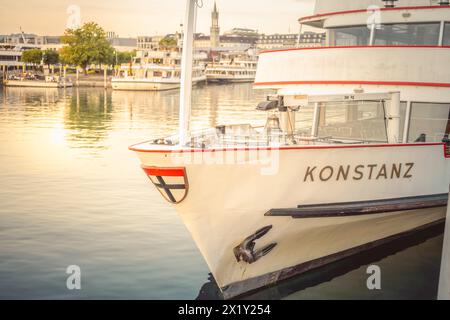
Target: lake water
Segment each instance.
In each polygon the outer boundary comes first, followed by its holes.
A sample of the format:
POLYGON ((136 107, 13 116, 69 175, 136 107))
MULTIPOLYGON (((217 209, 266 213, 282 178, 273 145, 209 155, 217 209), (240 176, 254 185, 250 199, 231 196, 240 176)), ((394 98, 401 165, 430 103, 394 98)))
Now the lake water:
MULTIPOLYGON (((178 117, 178 92, 114 92, 88 88, 72 89, 0 88, 0 299, 175 299, 216 298, 217 289, 209 279, 209 270, 174 209, 167 205, 142 172, 137 156, 126 148, 131 144, 176 132, 178 117), (67 290, 66 285, 66 268, 70 265, 80 265, 82 275, 81 290, 67 290)), ((435 299, 439 274, 442 239, 441 230, 437 228, 404 240, 378 251, 373 251, 304 275, 256 293, 250 297, 265 299, 355 299, 435 299), (369 291, 366 286, 366 267, 375 263, 382 269, 382 290, 369 291)), ((265 92, 253 91, 251 84, 201 86, 195 89, 192 122, 195 129, 219 124, 248 122, 259 125, 264 122, 265 114, 254 111, 256 104, 265 98, 265 92)))

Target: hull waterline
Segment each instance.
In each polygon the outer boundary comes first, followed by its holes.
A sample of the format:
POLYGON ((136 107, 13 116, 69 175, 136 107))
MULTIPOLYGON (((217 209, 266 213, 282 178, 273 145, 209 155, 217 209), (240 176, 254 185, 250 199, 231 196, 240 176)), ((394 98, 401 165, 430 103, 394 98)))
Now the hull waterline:
MULTIPOLYGON (((180 82, 176 81, 168 82, 170 81, 162 82, 155 81, 135 80, 112 80, 112 86, 113 90, 132 91, 164 91, 178 89, 180 88, 180 82)), ((196 85, 206 80, 202 78, 200 79, 195 79, 192 84, 196 85)))
POLYGON ((71 87, 74 85, 71 83, 59 83, 55 82, 35 81, 30 81, 10 80, 6 80, 3 84, 4 86, 9 87, 24 87, 45 88, 58 88, 71 87))

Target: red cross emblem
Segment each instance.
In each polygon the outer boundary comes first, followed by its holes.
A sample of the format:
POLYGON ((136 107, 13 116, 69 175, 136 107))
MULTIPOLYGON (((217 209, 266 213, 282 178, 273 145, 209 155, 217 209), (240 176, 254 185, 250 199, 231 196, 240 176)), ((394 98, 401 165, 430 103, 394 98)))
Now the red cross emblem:
POLYGON ((172 168, 150 167, 143 166, 144 171, 161 194, 165 199, 171 203, 177 204, 181 202, 186 198, 188 191, 188 182, 185 168, 172 168))

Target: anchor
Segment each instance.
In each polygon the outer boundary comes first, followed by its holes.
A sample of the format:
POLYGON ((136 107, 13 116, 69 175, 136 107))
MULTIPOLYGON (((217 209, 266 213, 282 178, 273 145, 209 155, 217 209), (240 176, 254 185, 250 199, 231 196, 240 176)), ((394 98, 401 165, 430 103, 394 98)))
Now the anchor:
POLYGON ((261 258, 269 253, 278 243, 272 243, 260 249, 254 250, 255 244, 255 240, 259 239, 265 235, 271 230, 273 226, 269 225, 258 230, 253 234, 249 236, 240 244, 233 249, 234 254, 236 258, 237 262, 243 261, 251 264, 255 262, 261 258))

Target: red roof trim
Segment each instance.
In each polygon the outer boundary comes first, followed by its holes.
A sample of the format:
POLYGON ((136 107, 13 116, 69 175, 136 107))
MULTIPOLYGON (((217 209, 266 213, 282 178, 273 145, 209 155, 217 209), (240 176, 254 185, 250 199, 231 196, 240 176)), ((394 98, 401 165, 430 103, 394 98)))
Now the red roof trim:
POLYGON ((284 81, 264 82, 260 82, 254 83, 254 86, 266 86, 289 85, 372 85, 395 86, 407 86, 430 87, 450 87, 450 83, 442 83, 420 82, 394 81, 342 81, 338 80, 338 81, 331 80, 329 81, 284 81))
MULTIPOLYGON (((299 19, 299 22, 303 22, 307 20, 310 20, 329 16, 338 15, 350 14, 354 13, 369 12, 374 11, 376 10, 359 9, 355 10, 339 11, 326 13, 309 16, 303 17, 299 19)), ((380 11, 388 11, 409 10, 432 9, 450 9, 450 7, 448 6, 407 6, 403 7, 385 8, 380 8, 380 11)))
POLYGON ((294 51, 313 50, 336 49, 349 49, 372 48, 410 48, 414 49, 419 48, 425 48, 446 49, 450 49, 450 46, 408 46, 404 45, 398 46, 372 45, 374 46, 330 46, 318 47, 296 48, 279 49, 267 50, 261 51, 260 54, 270 53, 285 52, 294 51))

